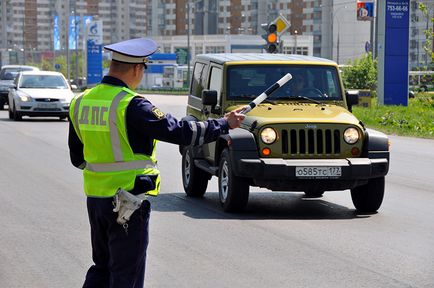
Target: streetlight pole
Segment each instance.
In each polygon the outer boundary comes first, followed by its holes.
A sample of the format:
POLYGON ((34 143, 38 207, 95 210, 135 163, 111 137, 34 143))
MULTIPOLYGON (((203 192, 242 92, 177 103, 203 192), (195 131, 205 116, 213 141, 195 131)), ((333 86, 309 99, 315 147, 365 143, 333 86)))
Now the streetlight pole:
POLYGON ((69 0, 66 0, 66 19, 65 23, 66 31, 65 29, 66 39, 66 60, 67 76, 68 84, 70 84, 70 62, 69 43, 69 27, 70 9, 70 4, 69 0))
MULTIPOLYGON (((293 46, 295 46, 294 49, 294 54, 297 54, 297 44, 298 44, 297 42, 298 30, 294 30, 295 45, 293 46)), ((281 53, 283 52, 281 51, 280 51, 281 53)))
POLYGON ((75 63, 75 85, 78 85, 78 63, 79 65, 78 56, 78 33, 77 26, 78 28, 77 21, 77 1, 75 1, 74 4, 74 21, 75 39, 75 58, 76 56, 75 63))
MULTIPOLYGON (((343 6, 337 9, 335 11, 333 6, 331 11, 332 15, 332 19, 331 32, 332 37, 331 38, 332 42, 331 49, 332 53, 331 54, 333 60, 333 58, 334 52, 333 54, 334 40, 334 25, 335 17, 340 10, 348 8, 346 7, 348 6, 343 6)), ((340 50, 339 52, 340 46, 340 22, 339 18, 340 17, 336 18, 338 28, 337 39, 337 47, 336 55, 337 53, 336 61, 339 65, 339 58, 340 50)))

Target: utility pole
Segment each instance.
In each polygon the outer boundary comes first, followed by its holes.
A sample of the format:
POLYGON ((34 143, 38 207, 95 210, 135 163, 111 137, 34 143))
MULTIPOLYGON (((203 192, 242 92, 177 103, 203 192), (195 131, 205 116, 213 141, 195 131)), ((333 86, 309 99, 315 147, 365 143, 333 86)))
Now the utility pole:
POLYGON ((375 50, 376 44, 375 34, 375 30, 376 24, 375 26, 376 18, 376 14, 377 4, 375 0, 374 2, 374 9, 373 13, 372 18, 370 21, 370 48, 372 59, 375 59, 376 55, 376 48, 375 50))
MULTIPOLYGON (((74 5, 74 21, 75 39, 75 79, 75 85, 78 85, 78 63, 79 65, 78 56, 78 34, 77 15, 77 0, 75 0, 74 5)), ((80 17, 79 18, 80 20, 80 17)))
POLYGON ((66 31, 65 29, 66 41, 66 60, 67 76, 68 84, 70 84, 70 64, 69 45, 69 25, 70 7, 70 0, 65 0, 66 4, 66 14, 65 25, 66 31))
MULTIPOLYGON (((27 64, 26 63, 25 45, 25 33, 26 29, 25 24, 25 11, 24 12, 23 10, 22 27, 23 31, 22 38, 22 47, 23 65, 27 64)), ((25 7, 24 5, 23 9, 25 10, 25 7)))

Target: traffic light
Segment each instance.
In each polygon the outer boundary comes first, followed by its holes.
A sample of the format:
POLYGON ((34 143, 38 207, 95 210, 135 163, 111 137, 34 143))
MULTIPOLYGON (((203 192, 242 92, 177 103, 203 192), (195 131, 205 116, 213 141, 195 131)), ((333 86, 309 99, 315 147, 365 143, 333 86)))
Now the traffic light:
POLYGON ((276 24, 269 24, 271 25, 265 24, 261 24, 262 27, 266 32, 267 33, 261 36, 266 40, 267 44, 266 43, 265 50, 269 53, 276 53, 278 52, 279 42, 278 44, 277 28, 276 24))
POLYGON ((278 27, 274 24, 270 24, 268 27, 267 36, 267 49, 266 49, 268 53, 276 53, 278 49, 278 37, 276 32, 277 28, 278 27))

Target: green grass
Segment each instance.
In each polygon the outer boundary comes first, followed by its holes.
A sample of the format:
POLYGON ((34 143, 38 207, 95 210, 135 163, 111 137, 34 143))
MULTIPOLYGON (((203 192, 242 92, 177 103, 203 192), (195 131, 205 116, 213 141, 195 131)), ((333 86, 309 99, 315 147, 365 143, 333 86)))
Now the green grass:
POLYGON ((383 132, 387 134, 391 134, 403 136, 409 136, 427 138, 434 138, 434 94, 430 93, 418 93, 414 98, 409 100, 409 107, 399 106, 381 106, 377 105, 377 98, 372 98, 371 108, 353 107, 353 114, 369 128, 372 128, 383 132))

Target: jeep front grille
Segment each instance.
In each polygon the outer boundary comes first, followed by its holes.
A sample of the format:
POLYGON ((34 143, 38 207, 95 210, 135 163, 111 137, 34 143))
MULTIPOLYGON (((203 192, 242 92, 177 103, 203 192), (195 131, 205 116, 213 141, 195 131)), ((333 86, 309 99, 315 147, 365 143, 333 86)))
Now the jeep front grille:
POLYGON ((339 154, 341 150, 340 144, 341 134, 340 130, 336 129, 292 129, 288 130, 284 129, 281 131, 282 139, 282 150, 283 154, 301 155, 304 154, 308 155, 333 154, 339 154))

